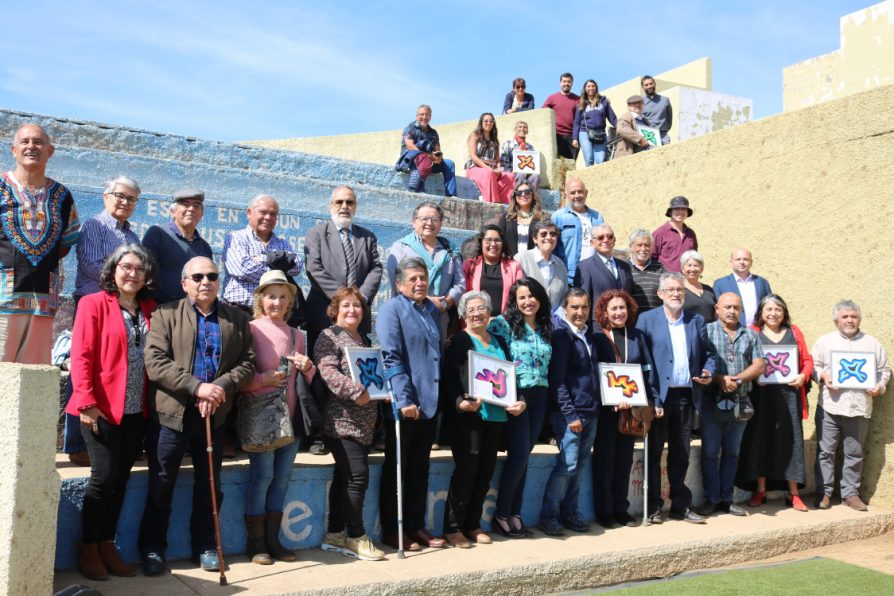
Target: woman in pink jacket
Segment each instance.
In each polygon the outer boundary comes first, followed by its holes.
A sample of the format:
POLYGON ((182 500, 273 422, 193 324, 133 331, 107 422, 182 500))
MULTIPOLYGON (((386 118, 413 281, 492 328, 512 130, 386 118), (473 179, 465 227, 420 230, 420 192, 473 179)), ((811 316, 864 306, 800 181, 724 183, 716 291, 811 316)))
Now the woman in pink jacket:
POLYGON ((500 315, 508 303, 509 291, 513 284, 524 276, 523 272, 519 263, 510 257, 504 234, 500 227, 494 224, 486 224, 478 236, 478 250, 479 256, 465 260, 463 268, 466 280, 466 291, 478 290, 486 293, 491 299, 493 307, 492 316, 500 315))
POLYGON ((143 353, 149 329, 149 320, 156 303, 148 297, 156 284, 156 263, 143 247, 135 244, 124 244, 115 249, 103 265, 100 274, 100 292, 84 296, 79 302, 72 335, 71 374, 74 392, 65 411, 80 418, 81 429, 91 461, 91 477, 85 490, 83 508, 83 531, 78 564, 80 572, 88 579, 105 580, 111 575, 127 577, 135 576, 135 569, 122 561, 115 547, 117 525, 131 468, 142 450, 147 407, 143 353))

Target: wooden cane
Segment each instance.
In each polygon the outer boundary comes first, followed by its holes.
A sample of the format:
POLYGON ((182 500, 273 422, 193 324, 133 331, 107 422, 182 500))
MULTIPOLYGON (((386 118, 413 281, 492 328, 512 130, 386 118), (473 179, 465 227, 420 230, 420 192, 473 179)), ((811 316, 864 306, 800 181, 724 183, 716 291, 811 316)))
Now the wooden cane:
POLYGON ((217 554, 218 554, 220 575, 219 586, 227 586, 227 580, 225 574, 225 563, 223 554, 218 512, 216 492, 216 487, 214 475, 213 447, 211 425, 211 414, 209 413, 205 418, 206 443, 207 445, 206 449, 208 456, 209 473, 212 508, 217 554))

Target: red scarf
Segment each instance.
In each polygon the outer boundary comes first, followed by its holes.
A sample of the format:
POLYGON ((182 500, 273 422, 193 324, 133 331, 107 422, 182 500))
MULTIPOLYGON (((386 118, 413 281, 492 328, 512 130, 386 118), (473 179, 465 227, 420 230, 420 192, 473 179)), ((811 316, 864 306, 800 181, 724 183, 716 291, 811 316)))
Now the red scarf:
POLYGON ((526 151, 527 150, 526 145, 526 143, 524 139, 519 139, 519 137, 515 135, 514 139, 518 144, 518 149, 522 151, 526 151))

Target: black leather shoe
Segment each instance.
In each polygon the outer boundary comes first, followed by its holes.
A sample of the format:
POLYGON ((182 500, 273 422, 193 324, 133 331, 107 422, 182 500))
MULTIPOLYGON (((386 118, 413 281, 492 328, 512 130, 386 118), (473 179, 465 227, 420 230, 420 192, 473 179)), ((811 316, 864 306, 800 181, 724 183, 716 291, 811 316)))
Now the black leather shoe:
POLYGON ((627 527, 635 527, 639 525, 640 521, 637 519, 631 516, 626 512, 615 514, 613 517, 614 519, 619 525, 627 527))
POLYGON ((648 523, 658 525, 662 524, 664 520, 660 511, 653 512, 648 518, 648 523))
POLYGON ((142 569, 145 576, 156 576, 165 572, 165 563, 163 555, 155 551, 151 551, 144 554, 142 560, 142 569))
POLYGON ((596 521, 601 527, 608 529, 612 529, 618 527, 613 517, 606 515, 601 516, 597 516, 596 521))
POLYGON ((711 501, 706 501, 702 506, 698 508, 698 514, 706 518, 711 516, 714 513, 721 510, 720 505, 711 501))
POLYGON ((741 507, 735 504, 731 503, 722 502, 717 506, 717 510, 725 512, 735 516, 747 516, 747 512, 741 507))
POLYGON ((682 520, 694 524, 705 524, 705 518, 691 510, 690 508, 686 508, 683 512, 671 510, 669 516, 672 519, 682 520))

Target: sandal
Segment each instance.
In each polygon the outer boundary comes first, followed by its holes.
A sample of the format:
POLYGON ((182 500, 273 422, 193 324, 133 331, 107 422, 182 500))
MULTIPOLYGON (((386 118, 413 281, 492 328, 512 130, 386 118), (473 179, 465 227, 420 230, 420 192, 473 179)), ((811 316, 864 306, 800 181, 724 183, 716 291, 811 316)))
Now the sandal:
POLYGON ((526 535, 518 532, 511 527, 509 518, 494 515, 493 519, 492 528, 504 537, 515 538, 519 538, 526 535))
POLYGON ((522 536, 533 536, 534 532, 526 528, 524 525, 520 515, 513 515, 510 519, 512 523, 512 530, 518 534, 522 536))

